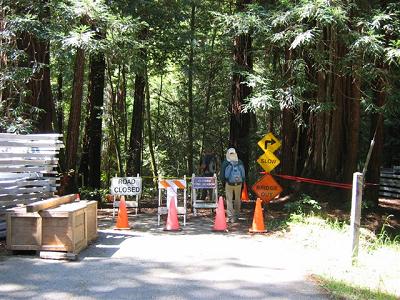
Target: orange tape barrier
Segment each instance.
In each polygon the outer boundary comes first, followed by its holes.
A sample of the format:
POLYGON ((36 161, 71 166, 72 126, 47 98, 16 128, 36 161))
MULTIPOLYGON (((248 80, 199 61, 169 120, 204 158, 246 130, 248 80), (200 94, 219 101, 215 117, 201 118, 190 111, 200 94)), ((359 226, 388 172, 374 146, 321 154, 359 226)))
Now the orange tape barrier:
MULTIPOLYGON (((346 189, 352 189, 352 184, 350 183, 342 183, 327 181, 314 179, 301 177, 288 175, 274 174, 273 175, 284 179, 291 180, 299 182, 303 182, 332 187, 334 187, 346 189)), ((369 183, 364 184, 370 186, 376 186, 380 184, 369 183)), ((259 172, 262 174, 270 174, 267 172, 259 172)))

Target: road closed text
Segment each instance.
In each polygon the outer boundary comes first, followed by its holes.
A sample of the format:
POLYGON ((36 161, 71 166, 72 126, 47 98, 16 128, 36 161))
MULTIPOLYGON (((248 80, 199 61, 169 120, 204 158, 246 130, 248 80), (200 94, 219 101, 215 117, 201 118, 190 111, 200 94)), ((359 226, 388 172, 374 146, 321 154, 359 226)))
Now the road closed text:
POLYGON ((141 193, 142 187, 142 179, 139 177, 114 177, 111 181, 111 185, 110 190, 111 194, 122 195, 136 195, 141 193))

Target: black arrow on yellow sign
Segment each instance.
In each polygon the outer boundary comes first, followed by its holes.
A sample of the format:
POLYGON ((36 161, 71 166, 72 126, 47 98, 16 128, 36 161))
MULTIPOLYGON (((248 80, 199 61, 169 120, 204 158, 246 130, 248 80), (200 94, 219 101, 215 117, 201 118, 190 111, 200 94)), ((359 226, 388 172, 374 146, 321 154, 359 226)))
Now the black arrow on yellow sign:
POLYGON ((265 140, 265 144, 264 149, 266 150, 268 148, 268 144, 272 145, 271 146, 276 143, 276 142, 271 139, 272 140, 265 140))

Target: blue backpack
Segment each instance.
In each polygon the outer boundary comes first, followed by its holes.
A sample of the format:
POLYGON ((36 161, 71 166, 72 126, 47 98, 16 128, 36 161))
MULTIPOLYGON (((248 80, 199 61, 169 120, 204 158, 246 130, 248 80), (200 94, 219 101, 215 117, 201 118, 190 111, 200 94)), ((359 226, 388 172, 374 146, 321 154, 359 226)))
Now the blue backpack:
POLYGON ((232 183, 230 184, 237 183, 242 183, 242 175, 239 164, 233 164, 231 163, 226 167, 225 172, 225 177, 228 183, 232 183))

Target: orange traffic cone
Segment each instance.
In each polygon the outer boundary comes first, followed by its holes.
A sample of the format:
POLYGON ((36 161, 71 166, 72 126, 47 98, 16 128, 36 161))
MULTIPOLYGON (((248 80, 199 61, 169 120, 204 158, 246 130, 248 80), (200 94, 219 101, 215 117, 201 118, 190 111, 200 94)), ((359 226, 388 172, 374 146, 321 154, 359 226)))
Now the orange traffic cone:
POLYGON ((252 228, 249 229, 249 232, 252 233, 263 233, 267 232, 264 225, 264 219, 261 204, 262 202, 260 198, 257 198, 255 210, 253 219, 252 228))
POLYGON ((177 211, 175 203, 175 198, 171 198, 168 211, 168 215, 167 219, 166 226, 164 229, 164 231, 178 231, 180 230, 180 226, 178 220, 177 211))
POLYGON ((218 206, 216 210, 215 222, 213 227, 212 230, 215 231, 227 231, 227 225, 225 216, 225 212, 223 200, 223 196, 219 197, 218 206))
POLYGON ((126 229, 130 229, 130 227, 128 222, 127 207, 126 209, 125 197, 123 196, 122 195, 120 199, 119 206, 118 217, 116 225, 114 229, 119 229, 121 230, 126 229))
POLYGON ((249 202, 250 199, 249 198, 247 187, 246 181, 245 183, 244 181, 243 188, 241 194, 241 201, 244 202, 249 202))

